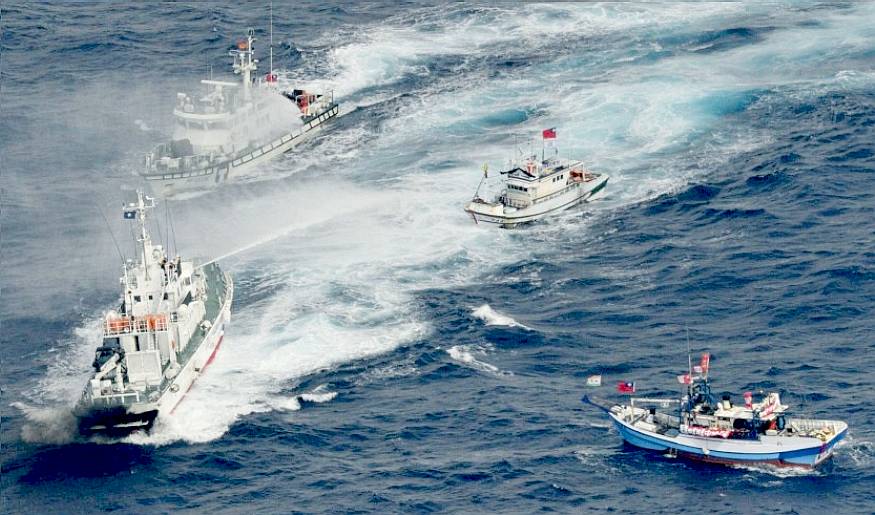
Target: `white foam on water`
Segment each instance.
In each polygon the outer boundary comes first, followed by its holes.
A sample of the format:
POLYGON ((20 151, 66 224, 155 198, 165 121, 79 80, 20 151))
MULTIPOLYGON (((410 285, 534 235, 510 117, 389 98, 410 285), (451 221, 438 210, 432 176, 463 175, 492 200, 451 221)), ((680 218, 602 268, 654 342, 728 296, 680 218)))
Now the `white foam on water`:
POLYGON ((484 321, 486 326, 497 326, 518 327, 528 329, 526 326, 517 322, 512 318, 495 311, 492 307, 487 304, 484 304, 472 310, 472 316, 480 320, 484 321))
POLYGON ((589 469, 599 470, 599 472, 613 475, 616 474, 622 474, 622 471, 617 467, 610 465, 610 457, 616 454, 616 448, 590 447, 586 447, 573 450, 573 455, 578 461, 589 469))
MULTIPOLYGON (((277 231, 270 219, 258 214, 275 210, 282 223, 294 223, 292 231, 259 247, 257 252, 245 252, 234 256, 232 272, 247 282, 237 289, 266 290, 273 293, 249 305, 235 308, 225 340, 214 362, 174 413, 161 419, 150 435, 138 435, 129 441, 158 445, 178 440, 201 443, 218 437, 243 415, 274 409, 269 400, 298 378, 355 360, 380 355, 430 334, 431 328, 414 301, 419 289, 467 284, 487 269, 520 257, 506 232, 484 231, 463 216, 458 201, 468 170, 456 170, 454 180, 444 183, 443 178, 422 174, 408 175, 403 182, 380 182, 377 190, 367 185, 347 185, 337 198, 334 185, 313 186, 235 204, 235 222, 217 221, 215 225, 203 224, 187 232, 208 234, 217 239, 242 233, 258 240, 259 231, 271 235, 277 231)), ((311 393, 311 399, 330 400, 328 394, 311 393)), ((499 373, 483 363, 483 369, 499 373)))
POLYGON ((836 445, 835 452, 833 459, 841 462, 850 461, 855 468, 865 469, 870 467, 875 459, 875 443, 868 440, 859 440, 851 434, 846 437, 843 441, 836 445))
POLYGON ((486 355, 487 351, 483 346, 462 345, 457 345, 446 349, 447 354, 455 361, 470 368, 493 375, 502 376, 514 375, 512 372, 502 370, 494 365, 478 359, 474 355, 486 355))
MULTIPOLYGON (((674 153, 716 121, 709 97, 773 84, 790 85, 789 76, 820 78, 820 71, 792 63, 787 77, 769 76, 769 68, 795 40, 778 30, 766 42, 721 53, 721 67, 709 70, 702 55, 682 55, 664 58, 654 65, 632 65, 600 81, 581 82, 587 66, 560 59, 498 82, 470 73, 424 86, 383 120, 374 135, 363 124, 327 134, 312 152, 297 152, 270 165, 280 174, 294 175, 292 184, 254 195, 245 188, 226 188, 208 200, 174 207, 181 251, 187 255, 219 256, 241 250, 223 264, 237 279, 238 299, 221 351, 174 414, 160 417, 152 434, 132 436, 128 441, 157 446, 176 441, 202 442, 221 437, 234 422, 251 413, 299 409, 299 399, 280 394, 299 378, 355 360, 386 353, 432 334, 427 312, 416 303, 418 291, 429 288, 453 288, 471 284, 501 267, 530 257, 533 249, 521 244, 513 232, 474 226, 461 210, 480 179, 480 163, 503 163, 513 152, 514 134, 536 134, 545 127, 557 126, 562 155, 585 157, 592 168, 612 174, 608 197, 590 208, 604 211, 675 190, 696 177, 696 167, 681 169, 688 152, 674 153), (484 123, 494 113, 521 109, 530 114, 522 123, 484 123), (216 217, 216 203, 222 203, 222 218, 216 217)), ((421 12, 423 21, 409 27, 403 18, 363 29, 352 41, 334 47, 329 65, 339 94, 353 94, 374 86, 387 88, 406 77, 427 74, 429 60, 448 54, 481 57, 563 37, 568 31, 617 31, 680 27, 718 15, 749 14, 749 7, 720 2, 691 8, 686 4, 644 4, 530 5, 484 9, 462 24, 439 10, 421 12)), ((57 400, 73 390, 66 402, 73 403, 87 378, 95 341, 83 341, 61 352, 58 361, 71 370, 50 373, 39 387, 57 400)), ((509 374, 482 360, 485 349, 461 344, 446 351, 453 360, 489 374, 509 374)), ((828 48, 834 31, 810 30, 818 49, 828 48)), ((757 143, 735 138, 721 148, 726 156, 757 143)), ((828 73, 830 81, 847 81, 848 73, 837 79, 835 70, 828 73)), ((865 39, 866 31, 857 20, 854 30, 865 39)), ((484 318, 499 321, 504 316, 493 311, 484 318)))
POLYGON ((312 392, 314 393, 310 393, 302 394, 300 397, 303 401, 315 403, 323 403, 328 402, 332 400, 337 397, 337 392, 322 392, 318 393, 312 392))
MULTIPOLYGON (((801 467, 781 466, 766 464, 731 464, 732 468, 768 475, 783 479, 788 478, 799 477, 822 476, 823 474, 820 470, 801 467)), ((762 478, 754 475, 745 475, 744 479, 759 486, 763 486, 762 478)))
POLYGON ((102 317, 88 320, 81 326, 75 329, 72 337, 49 350, 54 354, 47 364, 47 373, 29 394, 29 402, 17 402, 10 404, 24 414, 25 421, 22 427, 22 440, 34 443, 57 444, 70 442, 78 436, 78 428, 72 410, 93 370, 91 364, 94 358, 94 350, 99 346, 102 333, 102 317))
POLYGON ((76 420, 69 406, 50 407, 30 405, 22 402, 15 402, 10 405, 19 410, 24 416, 26 421, 22 427, 21 437, 25 442, 44 444, 64 444, 73 441, 76 437, 78 430, 76 420))
POLYGON ((694 11, 683 5, 612 4, 584 4, 497 6, 472 9, 463 5, 457 8, 445 6, 418 10, 413 15, 404 13, 353 35, 354 42, 342 44, 333 49, 329 58, 336 74, 331 82, 341 96, 350 94, 372 86, 390 84, 410 76, 425 76, 429 74, 428 61, 440 55, 464 55, 493 54, 507 51, 507 47, 526 48, 548 46, 568 36, 599 35, 625 32, 652 26, 681 25, 716 17, 743 13, 743 9, 733 3, 719 3, 698 6, 694 11))
POLYGON ((420 372, 412 362, 399 362, 384 366, 373 368, 366 371, 354 381, 357 386, 365 386, 370 383, 411 376, 420 372))

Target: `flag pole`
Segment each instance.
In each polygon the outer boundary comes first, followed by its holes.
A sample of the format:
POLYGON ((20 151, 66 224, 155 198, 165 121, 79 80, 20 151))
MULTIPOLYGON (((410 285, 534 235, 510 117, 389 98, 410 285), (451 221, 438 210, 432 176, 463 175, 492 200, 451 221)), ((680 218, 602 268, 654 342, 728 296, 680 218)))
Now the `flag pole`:
POLYGON ((691 355, 691 351, 688 327, 685 326, 688 355, 688 371, 690 379, 690 386, 692 383, 692 374, 691 355))

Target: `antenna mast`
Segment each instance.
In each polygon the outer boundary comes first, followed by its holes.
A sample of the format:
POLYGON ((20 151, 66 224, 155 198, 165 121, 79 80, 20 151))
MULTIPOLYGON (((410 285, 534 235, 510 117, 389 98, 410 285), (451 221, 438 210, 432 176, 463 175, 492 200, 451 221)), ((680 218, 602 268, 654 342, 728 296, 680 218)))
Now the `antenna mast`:
POLYGON ((691 351, 689 335, 689 330, 687 326, 685 326, 687 344, 688 358, 688 376, 690 379, 687 390, 691 392, 692 384, 692 372, 691 351))
POLYGON ((272 78, 273 72, 273 54, 272 50, 273 40, 273 33, 272 0, 270 3, 270 60, 269 64, 270 74, 272 78))

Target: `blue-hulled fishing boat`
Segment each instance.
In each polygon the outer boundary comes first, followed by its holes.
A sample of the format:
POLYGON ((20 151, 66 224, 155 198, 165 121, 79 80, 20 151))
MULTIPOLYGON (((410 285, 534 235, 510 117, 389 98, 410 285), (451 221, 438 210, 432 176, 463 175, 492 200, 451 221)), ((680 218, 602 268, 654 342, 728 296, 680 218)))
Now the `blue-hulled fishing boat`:
MULTIPOLYGON (((629 402, 608 407, 599 406, 607 412, 623 439, 635 446, 709 462, 728 464, 767 464, 779 466, 814 468, 832 456, 836 445, 847 435, 848 425, 844 421, 798 418, 789 416, 787 405, 782 404, 778 393, 768 393, 755 403, 751 392, 745 392, 743 405, 734 405, 727 394, 718 401, 712 390, 708 374, 710 361, 709 354, 704 354, 700 365, 690 367, 690 373, 678 376, 678 381, 686 385, 686 393, 678 399, 658 399, 629 396, 629 402)), ((585 402, 598 406, 584 396, 585 402)))

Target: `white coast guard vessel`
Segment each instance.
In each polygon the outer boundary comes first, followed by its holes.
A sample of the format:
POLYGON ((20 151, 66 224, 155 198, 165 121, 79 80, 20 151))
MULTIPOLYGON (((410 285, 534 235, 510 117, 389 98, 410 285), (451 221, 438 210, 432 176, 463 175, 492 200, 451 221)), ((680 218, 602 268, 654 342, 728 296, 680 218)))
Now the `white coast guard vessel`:
MULTIPOLYGON (((542 157, 539 161, 536 155, 531 155, 521 161, 514 162, 509 170, 501 172, 505 178, 501 188, 491 201, 481 198, 480 193, 481 182, 474 197, 465 208, 476 223, 483 222, 495 224, 507 228, 541 219, 548 215, 570 208, 583 202, 594 200, 603 195, 609 176, 587 170, 582 161, 558 158, 544 158, 542 153, 542 157)), ((555 130, 544 131, 545 139, 549 133, 555 138, 555 130)), ((488 173, 484 166, 484 180, 488 173)))
POLYGON ((677 378, 687 385, 686 395, 679 399, 654 399, 630 397, 629 403, 616 405, 606 410, 623 439, 633 445, 648 449, 663 451, 703 461, 727 464, 764 464, 808 468, 814 468, 833 455, 835 446, 846 436, 848 425, 844 421, 807 419, 787 416, 788 406, 782 404, 778 393, 769 393, 759 402, 753 402, 752 392, 745 393, 745 405, 733 405, 727 394, 719 402, 712 393, 708 377, 709 356, 704 354, 702 364, 689 373, 677 378))
POLYGON ((103 341, 97 349, 93 365, 95 371, 74 411, 78 419, 80 431, 86 435, 98 433, 116 437, 138 429, 149 430, 158 415, 173 410, 214 357, 223 339, 225 328, 229 321, 233 290, 232 278, 214 263, 197 266, 191 261, 169 258, 161 245, 153 244, 146 227, 146 217, 156 202, 139 190, 137 202, 124 207, 124 218, 138 221, 137 242, 137 259, 124 262, 122 279, 122 301, 118 309, 107 313, 103 325, 103 341))
POLYGON ((254 80, 258 60, 254 58, 254 29, 249 29, 247 38, 238 42, 237 47, 229 52, 233 60, 233 72, 241 76, 241 82, 201 80, 207 91, 200 97, 178 92, 174 114, 176 122, 172 141, 156 146, 145 158, 145 166, 141 173, 155 192, 167 196, 186 190, 198 190, 231 180, 257 165, 284 153, 318 133, 328 121, 338 116, 339 108, 331 93, 323 95, 296 89, 281 93, 277 86, 277 75, 273 72, 271 51, 271 69, 263 79, 254 80))

